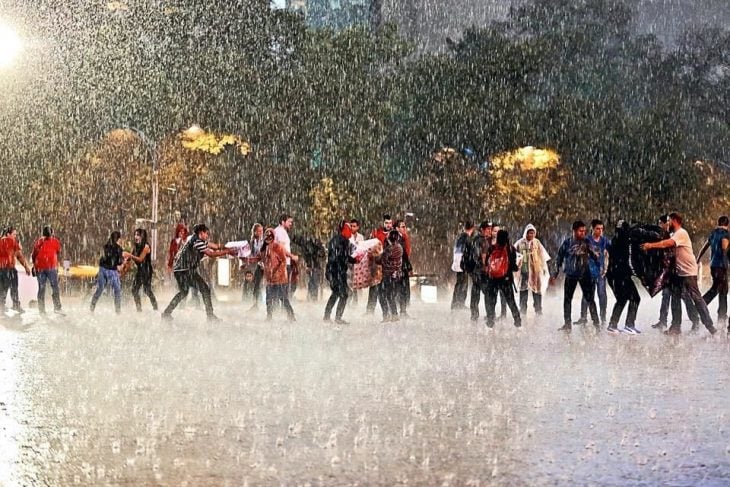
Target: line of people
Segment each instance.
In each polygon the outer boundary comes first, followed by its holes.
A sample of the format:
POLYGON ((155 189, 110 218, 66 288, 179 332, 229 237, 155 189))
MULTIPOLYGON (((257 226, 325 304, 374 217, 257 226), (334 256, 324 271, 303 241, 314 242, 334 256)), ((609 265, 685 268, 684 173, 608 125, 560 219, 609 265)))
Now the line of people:
POLYGON ((451 304, 452 310, 465 309, 470 279, 472 284, 470 306, 472 320, 478 320, 481 295, 485 295, 487 327, 493 327, 498 294, 502 301, 502 317, 509 306, 516 326, 521 326, 521 318, 527 311, 528 295, 532 294, 535 314, 542 315, 542 298, 548 285, 555 282, 560 272, 564 272, 563 303, 563 324, 559 331, 571 332, 573 325, 586 324, 589 312, 594 327, 599 331, 603 325, 610 334, 622 333, 641 334, 635 323, 641 298, 631 276, 638 276, 651 295, 662 291, 662 301, 659 322, 652 327, 661 329, 666 327, 668 313, 671 303, 672 323, 665 333, 672 335, 680 334, 682 317, 681 302, 685 303, 693 331, 698 331, 700 321, 712 335, 716 332, 707 305, 719 295, 718 320, 727 321, 727 276, 730 236, 728 216, 721 217, 696 258, 689 235, 682 225, 682 216, 675 212, 659 218, 659 225, 631 225, 623 221, 618 222, 613 241, 604 236, 604 223, 596 218, 591 223, 591 235, 587 235, 586 224, 579 220, 572 224, 572 235, 562 242, 550 273, 548 262, 552 259, 538 238, 536 228, 531 224, 526 227, 522 237, 512 246, 509 242, 509 234, 491 222, 482 222, 476 234, 474 224, 468 221, 454 244, 452 269, 457 275, 451 304), (712 286, 703 297, 698 288, 698 265, 702 256, 709 248, 711 252, 710 263, 712 286), (578 286, 582 292, 580 319, 572 322, 572 301, 578 286), (607 322, 607 288, 611 288, 617 301, 607 322), (629 305, 623 329, 619 330, 618 325, 623 311, 629 305), (519 292, 519 310, 515 303, 515 292, 519 292), (519 288, 515 286, 515 279, 519 279, 519 288))

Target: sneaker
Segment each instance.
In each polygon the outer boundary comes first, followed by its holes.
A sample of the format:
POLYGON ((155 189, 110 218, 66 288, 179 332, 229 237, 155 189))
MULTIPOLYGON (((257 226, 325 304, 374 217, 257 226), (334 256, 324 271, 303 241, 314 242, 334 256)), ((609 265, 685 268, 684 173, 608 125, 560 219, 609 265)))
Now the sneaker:
POLYGON ((221 320, 220 318, 215 315, 212 314, 207 316, 207 321, 211 323, 216 322, 220 322, 221 320))
POLYGON ((570 332, 572 331, 572 327, 571 324, 566 324, 557 330, 560 331, 566 332, 570 332))
POLYGON ((692 323, 692 325, 690 331, 691 333, 695 333, 699 331, 699 323, 692 323))
POLYGON ((662 329, 666 328, 667 324, 664 322, 660 321, 652 325, 652 328, 657 329, 662 329))
POLYGON ((63 310, 59 309, 58 310, 54 310, 54 313, 60 316, 66 316, 66 314, 63 310))
POLYGON ((588 323, 587 317, 581 317, 580 319, 574 322, 573 321, 573 325, 584 325, 588 323))
POLYGON ((164 321, 172 321, 172 315, 168 313, 164 313, 164 311, 161 315, 161 319, 164 321))
POLYGON ((326 316, 323 318, 323 322, 326 323, 332 323, 332 321, 330 317, 326 316))
POLYGON ((26 310, 20 307, 13 307, 12 310, 19 314, 24 314, 26 310))
POLYGON ((634 326, 625 326, 625 330, 627 328, 629 328, 633 334, 641 334, 641 331, 639 330, 634 326))
POLYGON ((633 327, 629 326, 626 326, 620 331, 626 334, 634 335, 637 334, 633 327))
POLYGON ((335 319, 335 323, 339 325, 347 325, 351 324, 347 321, 340 318, 336 318, 338 319, 335 319))
POLYGON ((715 335, 717 333, 717 329, 714 326, 710 325, 711 326, 707 327, 708 332, 712 335, 715 335))
POLYGON ((665 335, 672 336, 676 336, 681 335, 681 329, 678 327, 671 327, 663 332, 665 335))
POLYGON ((297 321, 295 316, 294 315, 290 315, 289 317, 288 315, 288 321, 291 322, 295 322, 297 321))
POLYGON ((621 334, 620 333, 617 327, 609 326, 606 330, 608 334, 615 335, 621 334))

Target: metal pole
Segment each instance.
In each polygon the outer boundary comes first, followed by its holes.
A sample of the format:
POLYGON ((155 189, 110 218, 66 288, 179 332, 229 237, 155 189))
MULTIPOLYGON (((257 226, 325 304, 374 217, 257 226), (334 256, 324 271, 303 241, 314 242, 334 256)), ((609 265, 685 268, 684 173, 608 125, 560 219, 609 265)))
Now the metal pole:
POLYGON ((158 151, 156 144, 151 141, 142 131, 134 127, 127 126, 128 129, 136 133, 143 141, 148 148, 152 159, 152 169, 153 173, 152 186, 152 198, 151 211, 152 213, 150 223, 151 227, 150 236, 151 258, 154 264, 156 260, 157 252, 158 229, 157 227, 158 219, 159 185, 158 151))

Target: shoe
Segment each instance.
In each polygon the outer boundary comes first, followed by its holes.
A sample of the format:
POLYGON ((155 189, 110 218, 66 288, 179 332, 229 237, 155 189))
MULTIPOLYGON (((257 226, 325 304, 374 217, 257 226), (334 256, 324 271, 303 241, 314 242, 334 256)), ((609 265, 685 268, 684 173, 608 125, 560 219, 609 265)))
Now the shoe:
POLYGON ((717 333, 717 329, 714 326, 710 325, 711 326, 707 327, 708 332, 712 335, 715 335, 717 333))
POLYGON ((347 325, 351 324, 347 321, 340 318, 336 319, 335 318, 335 323, 339 325, 347 325))
POLYGON ((13 307, 12 310, 19 314, 24 314, 25 312, 25 310, 23 308, 19 307, 13 307))
POLYGON ((332 323, 332 321, 330 317, 325 316, 323 319, 323 322, 326 323, 332 323))
POLYGON ((161 315, 161 319, 164 321, 172 321, 172 315, 168 313, 164 313, 164 311, 161 315))
POLYGON ((617 327, 611 326, 610 326, 606 329, 607 333, 614 335, 619 335, 620 333, 617 327))
POLYGON ((658 329, 662 329, 666 328, 667 324, 661 321, 660 321, 651 326, 653 327, 651 328, 658 329))
POLYGON ((580 318, 580 319, 574 322, 573 321, 573 325, 583 325, 587 324, 587 318, 580 318))
POLYGON ((620 331, 626 334, 634 335, 636 334, 635 330, 631 327, 630 326, 626 326, 620 331))
POLYGON ((486 327, 489 329, 493 329, 494 327, 494 323, 485 323, 486 327))
POLYGON ((209 323, 220 322, 221 320, 220 318, 215 315, 212 314, 207 316, 207 320, 209 323))
POLYGON ((572 325, 570 324, 566 324, 557 330, 560 331, 567 332, 571 332, 572 330, 572 325))
POLYGON ((635 335, 641 334, 641 331, 639 330, 634 326, 625 326, 624 330, 625 329, 630 329, 632 334, 637 334, 635 335))
POLYGON ((402 312, 399 316, 406 320, 411 319, 413 317, 406 312, 402 312))
POLYGON ((64 312, 60 309, 56 310, 54 310, 54 313, 60 316, 66 316, 66 313, 64 312))
POLYGON ((291 322, 295 322, 297 321, 295 316, 293 315, 292 315, 288 317, 288 321, 291 322))
POLYGON ((663 332, 665 335, 672 336, 676 336, 681 335, 681 329, 678 327, 673 326, 663 332))
POLYGON ((521 322, 515 322, 514 325, 517 328, 521 328, 522 326, 521 322))
POLYGON ((699 331, 699 323, 692 323, 692 325, 690 331, 691 333, 695 333, 699 331))
POLYGON ((478 321, 478 317, 475 317, 473 316, 469 319, 473 322, 477 322, 478 321))
POLYGON ((386 315, 387 316, 384 316, 381 322, 382 323, 387 323, 391 322, 391 321, 390 317, 386 315))

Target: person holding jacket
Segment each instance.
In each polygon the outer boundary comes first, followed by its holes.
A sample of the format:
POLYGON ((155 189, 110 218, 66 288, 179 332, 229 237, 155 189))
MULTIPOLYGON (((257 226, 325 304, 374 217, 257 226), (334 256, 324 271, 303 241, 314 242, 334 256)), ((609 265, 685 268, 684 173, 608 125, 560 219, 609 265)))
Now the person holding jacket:
POLYGON ((631 256, 631 228, 627 222, 619 221, 616 227, 614 239, 609 249, 608 271, 606 276, 608 285, 613 291, 616 301, 608 324, 607 333, 618 334, 618 323, 624 308, 628 302, 628 310, 623 331, 630 334, 639 334, 640 332, 635 326, 636 318, 640 301, 640 296, 632 279, 631 256))
POLYGON ((556 260, 556 268, 550 279, 551 283, 555 282, 562 267, 565 274, 563 309, 564 313, 564 325, 558 331, 570 332, 572 328, 571 314, 572 302, 576 287, 580 285, 583 297, 588 300, 589 310, 595 329, 600 331, 600 324, 594 296, 595 292, 593 279, 590 273, 589 260, 598 261, 599 257, 586 237, 586 226, 583 221, 578 220, 572 224, 572 236, 565 239, 559 250, 556 260))
POLYGON ((63 316, 58 280, 58 255, 61 250, 61 243, 53 234, 53 229, 49 226, 44 226, 42 230, 42 235, 34 244, 31 257, 36 277, 38 281, 38 291, 37 295, 39 312, 45 315, 45 296, 46 284, 50 282, 52 298, 54 305, 54 312, 63 316))
POLYGON ((486 309, 486 324, 487 328, 493 328, 495 320, 497 297, 500 294, 512 313, 515 327, 521 327, 521 318, 519 310, 515 301, 513 272, 519 270, 517 263, 517 255, 515 250, 509 242, 509 233, 504 230, 498 230, 494 244, 489 248, 486 259, 487 276, 486 289, 487 298, 486 309))
POLYGON ((353 264, 358 261, 351 256, 353 246, 350 240, 352 234, 350 225, 343 220, 337 225, 336 234, 329 240, 327 251, 328 252, 325 276, 330 285, 332 293, 327 302, 324 312, 324 322, 331 322, 331 311, 337 303, 335 318, 335 323, 345 325, 349 323, 342 319, 343 314, 348 300, 348 292, 347 278, 348 264, 353 264))

